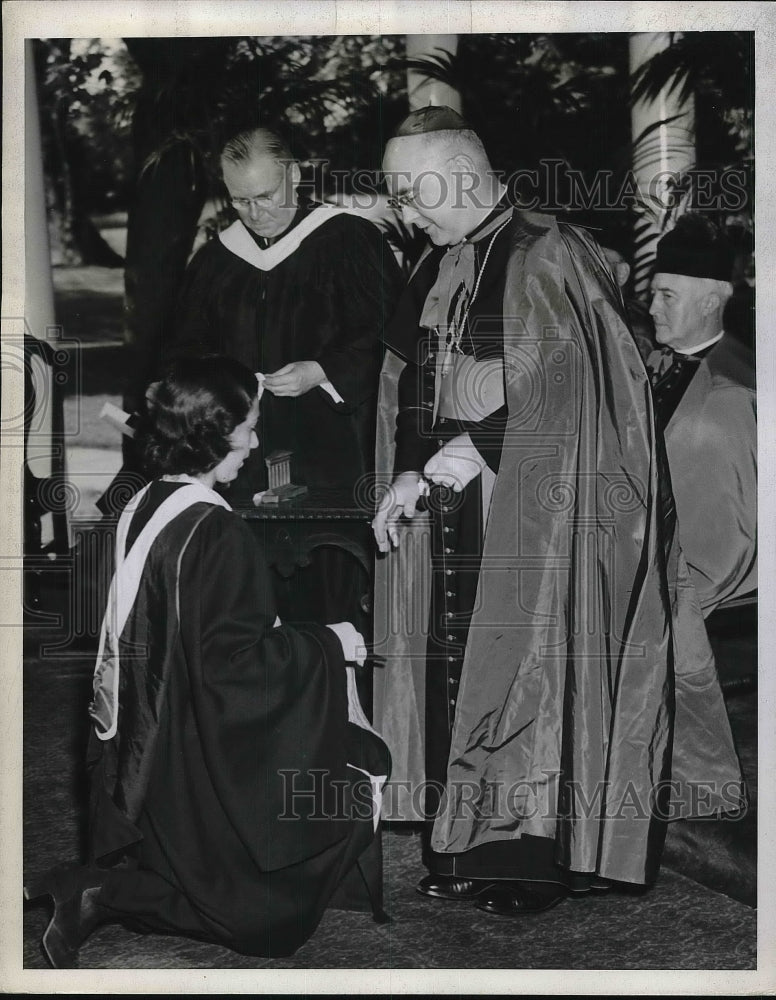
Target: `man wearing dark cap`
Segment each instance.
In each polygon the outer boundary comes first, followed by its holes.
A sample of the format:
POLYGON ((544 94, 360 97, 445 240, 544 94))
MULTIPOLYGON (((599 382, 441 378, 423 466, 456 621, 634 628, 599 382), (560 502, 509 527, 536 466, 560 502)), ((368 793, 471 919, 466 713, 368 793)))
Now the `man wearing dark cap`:
POLYGON ((747 596, 756 590, 756 424, 754 359, 748 347, 722 329, 725 307, 732 294, 733 248, 712 223, 702 217, 688 214, 658 244, 650 312, 655 323, 656 339, 664 348, 648 358, 658 419, 664 429, 681 542, 705 617, 727 602, 747 596))
MULTIPOLYGON (((476 133, 449 108, 426 108, 409 116, 385 148, 386 184, 405 221, 425 231, 432 245, 418 264, 385 338, 390 350, 383 371, 383 426, 390 430, 394 479, 372 524, 387 565, 401 556, 406 528, 426 487, 431 518, 431 574, 425 671, 422 683, 387 661, 375 720, 400 761, 411 747, 423 746, 423 774, 394 772, 394 777, 412 783, 425 778, 426 864, 430 872, 416 888, 427 897, 470 902, 488 913, 510 917, 545 910, 573 891, 588 892, 620 883, 648 884, 656 878, 668 815, 715 814, 740 805, 740 772, 705 630, 674 531, 669 479, 660 477, 649 383, 609 268, 598 245, 582 230, 512 207, 476 133), (699 781, 713 791, 693 812, 687 788, 699 781), (424 720, 422 739, 407 720, 424 720)), ((424 590, 408 576, 404 594, 424 590)), ((408 636, 398 633, 396 648, 406 648, 408 636)))

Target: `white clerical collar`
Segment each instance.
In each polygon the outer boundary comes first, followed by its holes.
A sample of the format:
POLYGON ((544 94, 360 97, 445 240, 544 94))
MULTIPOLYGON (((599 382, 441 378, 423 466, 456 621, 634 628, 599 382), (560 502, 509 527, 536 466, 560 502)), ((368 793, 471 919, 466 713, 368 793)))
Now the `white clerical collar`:
POLYGON ((724 336, 724 331, 722 331, 714 337, 706 341, 696 345, 689 349, 684 348, 675 352, 686 356, 692 356, 710 347, 719 341, 724 336))

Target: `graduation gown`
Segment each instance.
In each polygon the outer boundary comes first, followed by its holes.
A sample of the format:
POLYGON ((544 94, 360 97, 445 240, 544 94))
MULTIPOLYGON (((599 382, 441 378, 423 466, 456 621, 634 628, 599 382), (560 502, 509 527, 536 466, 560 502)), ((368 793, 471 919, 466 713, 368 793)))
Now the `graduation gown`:
MULTIPOLYGON (((340 883, 372 840, 375 828, 369 773, 387 772, 386 747, 373 732, 350 724, 345 666, 339 641, 332 631, 319 625, 278 625, 269 575, 256 537, 232 511, 198 501, 173 518, 154 539, 141 573, 136 597, 119 637, 118 708, 113 724, 92 737, 91 857, 100 862, 126 861, 110 872, 99 901, 132 926, 204 938, 252 955, 289 955, 311 934, 340 883)), ((180 484, 155 482, 131 522, 126 544, 130 555, 144 524, 180 484)))
POLYGON ((249 231, 239 222, 203 246, 194 256, 185 274, 168 354, 207 350, 226 353, 255 371, 270 373, 293 361, 318 360, 342 403, 320 386, 294 399, 265 393, 262 400, 260 446, 247 461, 234 490, 248 496, 266 487, 265 456, 278 448, 292 450, 292 481, 312 488, 350 492, 362 476, 373 471, 376 396, 383 351, 383 327, 391 313, 399 290, 400 272, 389 244, 374 223, 333 208, 304 202, 291 227, 266 250, 260 250, 249 231), (236 251, 247 239, 250 262, 236 251), (324 223, 307 231, 311 218, 324 223))
MULTIPOLYGON (((462 619, 465 648, 455 694, 433 694, 426 676, 426 721, 434 710, 449 720, 444 790, 430 843, 437 857, 448 856, 450 874, 531 878, 532 848, 540 840, 549 846, 556 870, 645 884, 656 876, 667 819, 737 809, 742 803, 741 775, 703 621, 675 535, 675 513, 662 442, 655 430, 649 383, 633 337, 623 318, 622 300, 599 248, 585 233, 538 214, 515 212, 508 230, 501 305, 505 407, 503 439, 469 614, 462 619), (707 796, 692 795, 694 781, 709 790, 707 796)), ((412 719, 417 685, 381 694, 379 724, 383 731, 401 732, 391 706, 400 704, 402 717, 412 719)), ((410 364, 415 361, 412 327, 391 346, 410 364)), ((387 360, 383 375, 386 394, 395 381, 396 362, 387 360)), ((400 448, 407 411, 400 397, 397 442, 400 448)), ((413 409, 416 424, 434 409, 424 402, 413 409)))

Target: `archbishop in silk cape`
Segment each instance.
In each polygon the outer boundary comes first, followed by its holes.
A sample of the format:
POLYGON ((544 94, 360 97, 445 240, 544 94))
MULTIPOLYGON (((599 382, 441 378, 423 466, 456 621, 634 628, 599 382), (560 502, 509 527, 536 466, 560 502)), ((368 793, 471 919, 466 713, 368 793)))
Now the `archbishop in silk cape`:
POLYGON ((389 761, 383 743, 350 708, 355 685, 347 675, 339 640, 330 629, 315 624, 291 626, 278 622, 267 566, 255 535, 217 494, 199 485, 155 481, 123 512, 117 535, 117 567, 96 670, 92 741, 91 858, 102 863, 125 862, 109 871, 99 901, 134 927, 207 939, 244 953, 266 956, 290 955, 313 931, 331 900, 361 909, 379 908, 379 871, 361 878, 355 867, 365 851, 375 851, 375 806, 370 774, 385 776, 389 761))
MULTIPOLYGON (((449 758, 446 794, 435 822, 431 847, 450 854, 528 834, 555 839, 558 865, 638 884, 656 877, 667 819, 727 811, 742 806, 742 780, 716 671, 696 597, 675 535, 675 513, 662 440, 656 435, 649 384, 642 359, 624 319, 621 299, 599 248, 582 230, 557 224, 552 217, 515 211, 510 227, 511 246, 503 304, 506 434, 486 528, 476 605, 469 632, 449 758), (560 366, 567 377, 546 377, 560 366)), ((413 691, 393 690, 388 657, 379 726, 384 733, 402 729, 391 716, 391 705, 417 704, 413 691)), ((389 426, 396 407, 390 396, 398 365, 390 357, 383 371, 382 427, 389 426)), ((409 360, 409 344, 388 344, 409 360)), ((385 455, 378 454, 378 468, 387 469, 385 455)))

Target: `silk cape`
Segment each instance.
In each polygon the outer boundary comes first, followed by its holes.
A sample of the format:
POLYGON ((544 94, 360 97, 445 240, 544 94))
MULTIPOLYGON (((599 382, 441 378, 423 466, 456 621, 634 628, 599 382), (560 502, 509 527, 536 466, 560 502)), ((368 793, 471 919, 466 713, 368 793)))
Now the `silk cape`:
MULTIPOLYGON (((506 432, 486 529, 476 607, 469 632, 452 739, 445 798, 434 825, 432 849, 452 853, 529 834, 553 839, 559 866, 627 882, 647 883, 657 875, 667 819, 735 810, 743 805, 741 774, 699 605, 676 536, 676 518, 662 439, 656 434, 650 389, 644 365, 624 318, 622 301, 598 246, 581 230, 559 225, 550 216, 516 212, 510 230, 511 245, 503 306, 506 432)), ((401 635, 395 685, 389 655, 376 719, 390 745, 417 746, 423 740, 393 712, 412 722, 422 718, 418 680, 401 635)), ((395 344, 383 370, 380 452, 395 416, 395 381, 402 361, 412 357, 410 340, 395 344)), ((377 566, 395 580, 406 574, 405 595, 424 586, 407 568, 408 553, 393 554, 377 566), (406 569, 391 572, 389 560, 396 558, 406 569)), ((377 619, 388 643, 396 629, 377 619)), ((396 777, 415 782, 421 774, 394 772, 396 777)), ((383 452, 377 468, 389 469, 383 452)))

